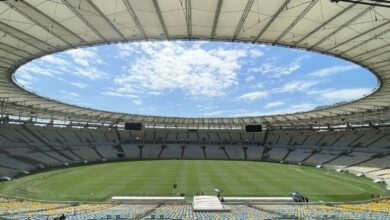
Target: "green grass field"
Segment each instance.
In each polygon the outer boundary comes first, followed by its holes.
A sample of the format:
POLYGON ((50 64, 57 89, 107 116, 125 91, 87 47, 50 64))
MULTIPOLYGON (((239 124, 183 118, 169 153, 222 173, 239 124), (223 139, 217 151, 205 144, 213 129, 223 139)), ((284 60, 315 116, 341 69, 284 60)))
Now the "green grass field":
POLYGON ((158 160, 154 161, 136 161, 109 163, 94 165, 88 165, 45 172, 19 178, 0 184, 0 194, 12 196, 18 196, 36 199, 53 200, 86 201, 106 201, 114 195, 175 195, 182 192, 189 196, 201 192, 208 194, 215 194, 212 189, 219 188, 224 190, 223 196, 287 196, 289 192, 298 191, 308 196, 311 201, 348 201, 369 199, 371 194, 378 194, 387 195, 384 185, 374 183, 370 180, 365 178, 358 178, 349 174, 340 174, 333 171, 311 167, 261 162, 239 161, 208 161, 186 160, 158 160), (177 183, 177 188, 173 190, 173 183, 177 183))

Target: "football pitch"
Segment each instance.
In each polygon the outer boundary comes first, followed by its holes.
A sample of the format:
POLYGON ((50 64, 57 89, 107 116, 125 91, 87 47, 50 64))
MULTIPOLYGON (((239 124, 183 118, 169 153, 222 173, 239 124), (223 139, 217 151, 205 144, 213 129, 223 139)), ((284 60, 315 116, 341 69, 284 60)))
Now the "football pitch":
POLYGON ((222 196, 288 196, 289 192, 299 192, 305 195, 312 201, 346 201, 363 200, 371 198, 371 194, 389 195, 384 186, 385 185, 373 183, 370 179, 356 177, 350 174, 341 174, 333 171, 303 166, 262 162, 240 161, 184 160, 157 160, 153 161, 131 161, 79 166, 39 173, 19 178, 0 184, 0 194, 5 195, 47 200, 88 201, 109 201, 113 195, 164 196, 171 196, 183 193, 187 196, 195 195, 198 191, 207 194, 215 194, 214 189, 219 188, 223 190, 222 196))

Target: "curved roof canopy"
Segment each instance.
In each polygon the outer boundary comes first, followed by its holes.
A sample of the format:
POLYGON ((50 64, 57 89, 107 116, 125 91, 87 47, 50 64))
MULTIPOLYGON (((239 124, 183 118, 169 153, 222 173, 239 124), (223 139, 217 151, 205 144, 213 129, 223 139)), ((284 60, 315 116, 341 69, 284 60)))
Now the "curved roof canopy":
POLYGON ((1 114, 19 115, 62 120, 74 120, 110 123, 133 121, 150 125, 167 126, 212 127, 238 126, 257 123, 272 125, 288 125, 331 124, 350 122, 355 123, 390 119, 389 108, 390 102, 390 8, 345 2, 333 3, 329 0, 148 0, 7 0, 0 2, 0 88, 1 114), (69 105, 33 94, 18 86, 12 79, 12 75, 17 68, 30 60, 52 53, 73 48, 116 42, 126 42, 150 40, 173 40, 176 39, 196 39, 240 41, 251 43, 268 43, 316 51, 349 60, 369 69, 379 78, 381 85, 372 95, 350 103, 302 113, 268 116, 229 118, 189 118, 146 116, 101 111, 69 105))

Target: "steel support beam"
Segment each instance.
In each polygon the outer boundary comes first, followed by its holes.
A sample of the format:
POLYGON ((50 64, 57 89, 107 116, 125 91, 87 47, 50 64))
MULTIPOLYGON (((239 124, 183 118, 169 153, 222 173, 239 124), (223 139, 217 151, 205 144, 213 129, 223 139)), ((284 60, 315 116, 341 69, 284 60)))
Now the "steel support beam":
MULTIPOLYGON (((349 49, 346 50, 338 54, 338 55, 342 55, 347 53, 352 50, 370 42, 370 41, 379 39, 381 36, 386 34, 390 32, 390 29, 388 29, 379 33, 377 33, 373 36, 366 40, 356 45, 355 45, 349 49)), ((386 45, 373 49, 371 49, 368 51, 363 52, 357 55, 355 55, 351 58, 355 58, 367 53, 370 53, 382 48, 390 46, 390 45, 386 45)))
MULTIPOLYGON (((66 28, 53 19, 50 18, 50 17, 33 7, 25 1, 6 1, 6 4, 22 15, 26 18, 31 21, 35 24, 48 32, 62 41, 68 45, 74 46, 75 45, 65 39, 59 34, 58 35, 58 30, 54 31, 50 29, 45 25, 43 24, 47 24, 51 23, 56 25, 56 28, 58 28, 63 31, 64 30, 68 33, 70 33, 74 35, 71 36, 76 36, 75 35, 66 28), (32 10, 32 13, 27 10, 32 10)), ((78 35, 77 38, 79 39, 78 35)))
POLYGON ((349 20, 327 35, 319 41, 311 46, 312 47, 309 47, 310 50, 314 48, 325 41, 326 40, 330 37, 336 34, 342 30, 347 27, 360 18, 368 12, 372 10, 374 7, 375 6, 372 6, 368 7, 358 14, 349 20))
MULTIPOLYGON (((381 56, 388 53, 389 55, 390 53, 390 51, 389 50, 385 50, 383 51, 378 54, 372 55, 374 56, 367 57, 358 61, 363 62, 364 62, 371 59, 381 56)), ((374 49, 376 50, 376 51, 381 49, 387 47, 386 45, 385 47, 379 48, 374 49)))
POLYGON ((314 6, 319 0, 312 0, 298 16, 294 20, 279 36, 275 41, 277 43, 291 31, 301 20, 314 6))
MULTIPOLYGON (((351 38, 343 41, 344 42, 338 43, 333 47, 326 50, 326 52, 332 51, 333 50, 338 47, 347 43, 351 43, 352 42, 356 39, 360 37, 364 36, 369 33, 373 33, 373 31, 382 27, 390 24, 390 21, 387 21, 375 27, 358 34, 351 38)), ((376 36, 373 37, 376 38, 376 36)))
POLYGON ((55 47, 33 36, 11 26, 5 23, 0 21, 0 30, 5 33, 26 44, 31 46, 39 51, 49 51, 54 49, 55 47))
POLYGON ((15 46, 8 45, 4 43, 0 42, 0 49, 4 50, 5 51, 10 54, 12 54, 18 57, 23 59, 27 59, 28 57, 32 56, 32 54, 19 48, 13 47, 15 46))
POLYGON ((305 35, 299 40, 293 45, 295 46, 299 44, 316 32, 327 25, 338 17, 346 12, 355 6, 353 3, 337 13, 333 16, 324 22, 322 23, 317 27, 305 35))
POLYGON ((148 39, 148 37, 142 25, 135 12, 133 8, 128 0, 123 0, 123 2, 125 6, 132 18, 138 29, 138 30, 143 38, 146 40, 148 39))
POLYGON ((81 13, 68 2, 68 0, 62 0, 62 1, 75 16, 79 18, 79 20, 83 23, 91 30, 102 40, 106 41, 107 43, 107 39, 93 26, 87 21, 81 13))
POLYGON ((291 0, 284 0, 284 3, 280 6, 276 12, 276 13, 271 16, 269 21, 268 22, 255 38, 253 41, 253 42, 257 42, 265 32, 272 24, 282 11, 286 9, 287 5, 289 4, 291 0))
POLYGON ((90 5, 100 16, 114 31, 116 33, 124 40, 126 40, 126 38, 120 31, 107 17, 93 2, 94 1, 88 0, 86 1, 89 5, 90 3, 90 5))
POLYGON ((187 34, 189 39, 193 38, 192 37, 192 13, 191 0, 185 0, 185 17, 187 29, 187 34))
POLYGON ((223 2, 223 0, 218 0, 214 18, 213 23, 211 34, 211 39, 214 39, 216 34, 216 30, 218 25, 220 14, 223 2))
POLYGON ((244 9, 240 19, 236 27, 233 37, 233 42, 238 37, 240 33, 243 28, 243 26, 248 15, 250 11, 255 0, 248 0, 246 5, 244 9))
POLYGON ((152 0, 153 2, 154 7, 157 15, 159 19, 160 24, 163 30, 164 34, 167 39, 169 39, 169 33, 166 26, 161 10, 159 5, 158 0, 152 0))

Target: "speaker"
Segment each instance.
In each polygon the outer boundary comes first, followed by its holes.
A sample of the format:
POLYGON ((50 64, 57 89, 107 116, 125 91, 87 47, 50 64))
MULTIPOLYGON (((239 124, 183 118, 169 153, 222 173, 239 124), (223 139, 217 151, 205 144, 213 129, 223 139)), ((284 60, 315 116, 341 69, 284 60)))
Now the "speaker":
POLYGON ((248 132, 262 132, 262 125, 245 125, 245 131, 248 132))
POLYGON ((129 122, 125 123, 125 130, 142 130, 142 123, 132 123, 129 122))

